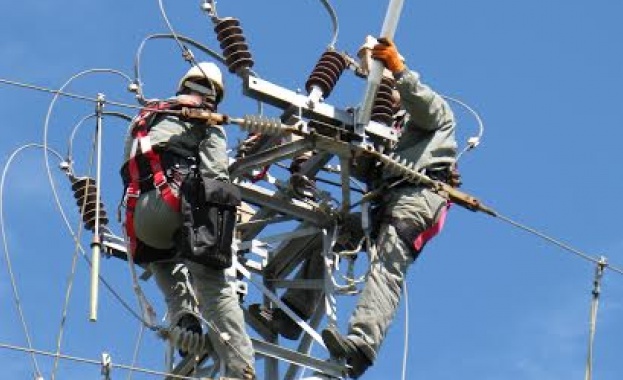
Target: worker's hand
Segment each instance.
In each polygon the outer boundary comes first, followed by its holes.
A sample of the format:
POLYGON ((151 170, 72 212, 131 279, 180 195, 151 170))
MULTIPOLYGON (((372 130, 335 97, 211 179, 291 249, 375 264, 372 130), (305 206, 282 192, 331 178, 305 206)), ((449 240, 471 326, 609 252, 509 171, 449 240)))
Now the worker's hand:
POLYGON ((399 53, 395 45, 391 39, 387 38, 378 38, 378 44, 375 45, 372 50, 372 58, 378 59, 384 63, 385 67, 393 73, 397 73, 402 71, 406 68, 402 57, 399 53))

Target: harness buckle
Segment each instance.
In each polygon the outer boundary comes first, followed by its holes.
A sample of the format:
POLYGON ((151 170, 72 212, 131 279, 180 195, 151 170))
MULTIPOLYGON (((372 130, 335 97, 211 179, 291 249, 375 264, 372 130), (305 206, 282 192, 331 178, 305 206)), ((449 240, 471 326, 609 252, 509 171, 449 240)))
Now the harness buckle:
POLYGON ((129 186, 126 191, 126 195, 125 193, 126 198, 138 198, 140 195, 140 191, 139 189, 135 189, 133 186, 129 186))

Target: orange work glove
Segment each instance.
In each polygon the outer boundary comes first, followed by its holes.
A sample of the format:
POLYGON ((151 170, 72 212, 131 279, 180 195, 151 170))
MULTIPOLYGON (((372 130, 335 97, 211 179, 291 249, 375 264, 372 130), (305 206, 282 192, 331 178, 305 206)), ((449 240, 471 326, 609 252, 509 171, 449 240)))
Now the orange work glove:
POLYGON ((385 67, 393 73, 397 73, 402 71, 405 69, 405 65, 401 56, 392 40, 388 38, 379 38, 378 41, 379 43, 374 46, 372 50, 372 58, 378 59, 384 63, 385 67))

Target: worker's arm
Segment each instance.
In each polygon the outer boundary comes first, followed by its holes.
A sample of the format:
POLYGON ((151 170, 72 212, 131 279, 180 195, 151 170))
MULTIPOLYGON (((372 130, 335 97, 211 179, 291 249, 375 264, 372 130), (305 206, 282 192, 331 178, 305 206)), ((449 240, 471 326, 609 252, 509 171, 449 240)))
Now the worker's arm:
POLYGON ((410 127, 431 131, 439 129, 447 125, 454 123, 454 116, 446 101, 429 87, 423 84, 418 73, 410 70, 405 64, 395 45, 390 39, 384 38, 380 38, 378 44, 374 46, 372 53, 372 57, 381 61, 389 71, 391 71, 396 81, 396 86, 401 98, 401 105, 411 116, 410 127))

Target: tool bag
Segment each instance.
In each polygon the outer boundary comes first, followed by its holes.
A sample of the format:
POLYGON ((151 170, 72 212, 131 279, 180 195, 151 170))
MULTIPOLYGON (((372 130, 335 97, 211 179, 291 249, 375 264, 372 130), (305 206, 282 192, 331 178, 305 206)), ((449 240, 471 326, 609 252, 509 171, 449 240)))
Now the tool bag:
POLYGON ((241 202, 241 196, 237 187, 230 183, 201 177, 198 173, 192 173, 182 182, 180 209, 182 216, 182 225, 176 236, 177 245, 183 257, 189 260, 205 265, 214 269, 225 269, 231 266, 233 254, 232 247, 237 208, 241 202))

